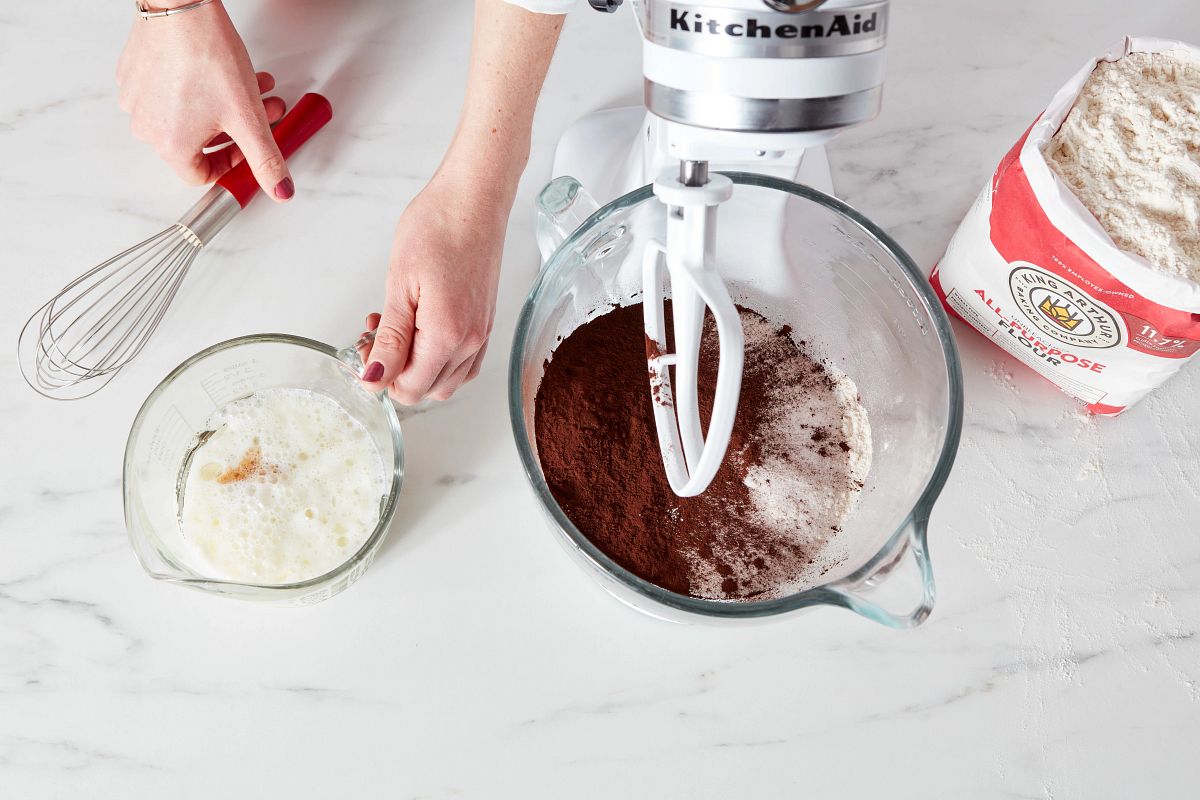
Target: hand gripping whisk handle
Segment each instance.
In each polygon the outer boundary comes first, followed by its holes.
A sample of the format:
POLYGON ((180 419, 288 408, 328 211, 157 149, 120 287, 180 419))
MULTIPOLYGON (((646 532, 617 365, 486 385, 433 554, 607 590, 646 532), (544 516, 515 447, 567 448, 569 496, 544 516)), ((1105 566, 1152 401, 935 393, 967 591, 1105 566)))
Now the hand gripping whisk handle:
MULTIPOLYGON (((31 315, 18 337, 18 361, 25 379, 34 390, 54 399, 70 400, 85 397, 98 391, 141 352, 159 325, 198 253, 254 197, 259 187, 248 164, 243 162, 225 175, 175 224, 109 259, 70 282, 31 315)), ((330 102, 318 94, 305 94, 274 128, 273 136, 285 158, 289 157, 333 117, 330 102)))
MULTIPOLYGON (((225 174, 178 222, 186 235, 190 233, 194 246, 207 245, 241 209, 245 208, 261 188, 248 163, 243 161, 225 174)), ((332 118, 332 105, 323 95, 307 92, 273 128, 272 135, 286 160, 332 118)))
MULTIPOLYGON (((272 134, 284 158, 288 158, 332 118, 332 105, 323 95, 307 92, 273 128, 272 134)), ((259 185, 248 163, 243 161, 217 181, 217 185, 227 190, 237 201, 240 207, 244 208, 259 190, 259 185)))

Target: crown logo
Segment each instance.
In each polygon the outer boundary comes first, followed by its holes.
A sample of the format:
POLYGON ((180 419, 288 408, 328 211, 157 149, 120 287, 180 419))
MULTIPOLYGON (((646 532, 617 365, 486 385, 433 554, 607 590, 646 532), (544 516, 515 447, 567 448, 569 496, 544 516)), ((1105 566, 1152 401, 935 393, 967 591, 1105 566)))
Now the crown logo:
POLYGON ((1082 317, 1076 316, 1068 306, 1056 303, 1048 295, 1037 308, 1050 320, 1068 331, 1072 331, 1083 321, 1082 317))

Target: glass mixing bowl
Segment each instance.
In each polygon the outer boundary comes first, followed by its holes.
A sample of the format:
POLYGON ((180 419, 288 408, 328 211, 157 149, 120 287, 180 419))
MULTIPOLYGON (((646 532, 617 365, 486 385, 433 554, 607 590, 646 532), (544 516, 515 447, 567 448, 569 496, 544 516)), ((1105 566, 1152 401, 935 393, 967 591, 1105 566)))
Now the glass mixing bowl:
POLYGON ((196 354, 177 367, 151 392, 136 416, 128 439, 124 462, 123 491, 127 532, 138 560, 151 577, 211 593, 287 605, 305 605, 319 602, 344 590, 364 573, 387 535, 403 480, 403 447, 399 419, 386 395, 367 392, 357 378, 361 365, 353 347, 339 351, 320 342, 284 334, 260 334, 228 340, 196 354), (380 502, 378 523, 362 547, 346 562, 328 573, 300 582, 281 584, 252 584, 223 580, 207 574, 182 538, 178 520, 181 468, 195 438, 218 407, 273 386, 314 390, 335 400, 368 431, 385 464, 391 465, 390 486, 380 502))
POLYGON ((510 361, 509 402, 513 433, 528 480, 559 538, 569 552, 615 596, 652 615, 679 621, 741 621, 778 615, 817 605, 838 605, 890 626, 911 627, 923 621, 933 608, 934 583, 927 547, 928 514, 947 478, 959 443, 963 402, 960 364, 946 314, 912 260, 888 235, 845 203, 808 187, 754 173, 726 173, 735 184, 733 197, 718 210, 716 263, 734 298, 781 324, 790 324, 795 336, 856 382, 872 429, 873 462, 859 502, 840 533, 841 566, 827 573, 823 584, 776 599, 756 601, 709 601, 675 593, 643 580, 613 561, 578 530, 552 497, 538 462, 534 420, 536 395, 545 364, 557 342, 587 320, 613 307, 640 301, 642 252, 647 241, 665 236, 665 209, 647 185, 596 210, 576 227, 590 199, 572 178, 556 178, 539 197, 539 242, 549 256, 520 314, 510 361))

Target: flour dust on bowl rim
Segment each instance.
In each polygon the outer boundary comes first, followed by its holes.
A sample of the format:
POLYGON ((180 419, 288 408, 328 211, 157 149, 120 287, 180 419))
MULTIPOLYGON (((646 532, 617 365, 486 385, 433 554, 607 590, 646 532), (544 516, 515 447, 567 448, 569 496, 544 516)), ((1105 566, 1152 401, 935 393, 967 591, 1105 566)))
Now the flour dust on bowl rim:
POLYGON ((774 599, 729 601, 696 598, 664 589, 633 574, 596 547, 573 523, 552 496, 537 454, 535 403, 544 367, 559 342, 584 323, 616 306, 640 302, 644 243, 663 235, 665 209, 646 185, 596 210, 575 226, 588 195, 569 176, 554 180, 539 199, 539 242, 547 259, 520 313, 509 365, 509 409, 514 436, 527 478, 555 534, 570 554, 613 595, 649 615, 676 621, 744 623, 824 605, 842 606, 885 625, 901 628, 919 625, 932 610, 935 588, 927 544, 928 517, 951 469, 960 438, 963 408, 961 367, 947 316, 922 273, 894 240, 850 206, 822 192, 785 180, 752 173, 727 172, 734 184, 734 197, 723 206, 714 260, 735 300, 790 328, 821 358, 853 379, 870 420, 873 461, 857 504, 837 538, 841 552, 821 583, 774 599))
POLYGON ((150 393, 138 413, 130 431, 124 459, 123 492, 127 533, 140 564, 152 578, 215 594, 281 605, 311 605, 343 591, 366 571, 386 537, 395 512, 404 477, 403 443, 398 415, 386 395, 367 392, 358 379, 361 365, 353 345, 340 351, 318 341, 292 335, 267 333, 236 338, 211 346, 181 363, 150 393), (378 521, 362 545, 342 564, 323 574, 298 582, 277 584, 242 582, 216 577, 183 538, 179 522, 184 464, 213 413, 231 402, 270 388, 304 388, 333 400, 368 433, 384 464, 386 489, 379 502, 378 521))

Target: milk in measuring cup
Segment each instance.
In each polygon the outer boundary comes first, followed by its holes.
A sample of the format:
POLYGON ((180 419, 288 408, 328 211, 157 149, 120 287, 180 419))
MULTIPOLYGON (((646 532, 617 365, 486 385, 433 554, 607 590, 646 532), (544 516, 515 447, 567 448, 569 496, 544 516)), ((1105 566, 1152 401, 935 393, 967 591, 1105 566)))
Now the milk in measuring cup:
POLYGON ((212 570, 212 576, 240 582, 275 584, 301 581, 324 574, 346 562, 363 545, 378 523, 381 501, 387 489, 387 468, 368 431, 330 397, 302 388, 270 388, 224 405, 210 417, 200 441, 183 468, 180 522, 183 538, 212 570))

